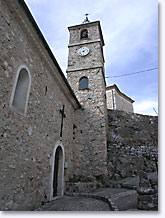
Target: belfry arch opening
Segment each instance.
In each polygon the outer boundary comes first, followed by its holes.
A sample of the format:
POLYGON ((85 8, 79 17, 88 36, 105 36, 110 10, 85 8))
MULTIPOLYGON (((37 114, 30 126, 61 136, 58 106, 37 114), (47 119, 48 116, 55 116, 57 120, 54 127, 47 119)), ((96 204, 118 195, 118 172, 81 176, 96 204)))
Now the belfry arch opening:
POLYGON ((83 29, 82 31, 81 29, 80 37, 81 39, 88 38, 88 30, 87 29, 83 29))
POLYGON ((53 175, 52 192, 52 197, 54 198, 59 196, 63 196, 64 188, 64 152, 63 148, 59 145, 58 145, 55 150, 54 152, 54 156, 53 171, 53 175))

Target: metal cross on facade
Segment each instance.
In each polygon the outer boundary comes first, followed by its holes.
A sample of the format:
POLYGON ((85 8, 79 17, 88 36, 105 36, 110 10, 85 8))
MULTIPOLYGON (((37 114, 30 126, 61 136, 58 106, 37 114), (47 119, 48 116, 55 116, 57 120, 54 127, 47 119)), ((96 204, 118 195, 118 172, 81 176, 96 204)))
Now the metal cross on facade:
POLYGON ((60 109, 60 111, 62 119, 61 120, 61 124, 60 137, 62 137, 63 123, 63 118, 65 118, 66 117, 64 113, 64 110, 65 106, 64 104, 62 109, 60 109))

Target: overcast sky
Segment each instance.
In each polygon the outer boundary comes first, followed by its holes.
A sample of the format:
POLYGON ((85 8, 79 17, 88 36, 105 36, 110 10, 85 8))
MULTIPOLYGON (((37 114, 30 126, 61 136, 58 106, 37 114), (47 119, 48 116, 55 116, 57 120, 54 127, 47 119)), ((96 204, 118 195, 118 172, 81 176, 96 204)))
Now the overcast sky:
POLYGON ((65 75, 65 73, 67 66, 69 33, 67 27, 74 25, 81 24, 85 17, 83 16, 85 13, 89 13, 89 20, 94 21, 98 20, 101 22, 101 26, 105 43, 104 49, 105 63, 105 76, 110 78, 106 79, 107 84, 116 83, 119 89, 135 101, 134 106, 134 111, 137 113, 156 115, 156 114, 153 108, 158 112, 158 70, 153 70, 127 76, 112 77, 151 69, 158 67, 158 0, 60 0, 25 0, 28 6, 43 34, 54 54, 65 75))

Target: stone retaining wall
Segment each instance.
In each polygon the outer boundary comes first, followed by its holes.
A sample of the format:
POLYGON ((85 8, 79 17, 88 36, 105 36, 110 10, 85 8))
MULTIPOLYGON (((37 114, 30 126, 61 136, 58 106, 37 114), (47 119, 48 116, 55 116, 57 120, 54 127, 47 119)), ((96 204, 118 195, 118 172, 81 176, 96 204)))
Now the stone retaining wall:
POLYGON ((138 195, 138 209, 141 210, 154 210, 154 211, 158 210, 158 181, 152 178, 153 179, 149 179, 147 175, 143 172, 140 176, 139 188, 137 189, 138 195))
POLYGON ((126 177, 138 175, 139 170, 142 170, 148 173, 156 171, 158 166, 157 164, 158 154, 158 117, 141 115, 139 114, 127 113, 119 111, 108 110, 108 128, 109 126, 108 133, 108 166, 109 178, 112 180, 118 180, 126 177))

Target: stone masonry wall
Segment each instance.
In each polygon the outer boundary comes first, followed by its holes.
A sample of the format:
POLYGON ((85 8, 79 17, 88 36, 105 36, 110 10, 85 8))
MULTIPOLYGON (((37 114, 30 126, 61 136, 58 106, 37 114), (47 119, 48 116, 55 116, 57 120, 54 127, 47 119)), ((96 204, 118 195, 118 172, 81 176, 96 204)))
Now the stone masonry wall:
MULTIPOLYGON (((108 157, 107 161, 108 167, 108 177, 100 176, 96 176, 94 181, 91 177, 85 178, 74 178, 70 180, 70 184, 68 182, 66 191, 70 193, 75 192, 90 192, 95 191, 99 188, 108 187, 114 187, 114 184, 120 184, 122 179, 129 177, 139 176, 139 184, 133 186, 137 188, 138 196, 138 209, 143 210, 157 210, 158 206, 158 194, 157 190, 158 178, 156 177, 158 169, 158 117, 141 115, 140 114, 128 113, 122 111, 112 110, 108 110, 108 144, 107 148, 108 152, 108 157), (153 190, 147 190, 143 181, 145 180, 144 175, 154 172, 154 177, 150 177, 150 187, 153 190)), ((129 188, 134 187, 130 185, 129 188)))
POLYGON ((117 91, 115 91, 115 96, 116 106, 116 110, 119 110, 127 112, 133 112, 133 107, 132 103, 131 103, 121 96, 119 95, 117 91))
POLYGON ((32 210, 43 202, 50 200, 51 195, 53 156, 55 144, 60 138, 61 117, 60 110, 64 103, 65 107, 65 113, 62 142, 64 147, 65 156, 68 166, 65 170, 65 180, 68 180, 73 174, 73 129, 74 111, 75 109, 69 100, 58 80, 55 79, 54 74, 58 75, 57 69, 51 62, 48 55, 42 51, 42 44, 31 25, 27 20, 23 11, 19 6, 17 1, 0 0, 0 5, 1 10, 0 19, 0 29, 1 33, 0 44, 1 51, 0 58, 0 115, 1 119, 0 126, 0 138, 1 142, 0 147, 0 210, 32 210), (32 80, 28 105, 26 116, 21 115, 13 111, 9 104, 17 71, 20 65, 26 65, 31 74, 32 80), (13 6, 12 10, 7 6, 13 6), (41 47, 41 50, 37 47, 41 47))
POLYGON ((108 120, 109 124, 108 137, 108 168, 109 178, 112 180, 118 180, 127 177, 131 176, 138 175, 140 169, 141 170, 147 173, 157 171, 158 149, 158 117, 154 116, 148 116, 137 114, 131 113, 127 113, 120 111, 108 110, 108 120))
POLYGON ((115 105, 113 104, 116 102, 113 101, 112 90, 106 90, 106 94, 107 104, 107 108, 112 110, 112 108, 113 110, 115 105))
POLYGON ((69 40, 69 44, 75 44, 80 43, 80 34, 82 29, 87 29, 88 31, 88 40, 85 38, 81 39, 81 42, 87 43, 85 42, 89 41, 95 41, 99 39, 100 37, 99 27, 100 26, 96 25, 96 22, 92 22, 92 24, 90 21, 90 26, 88 25, 89 23, 83 24, 83 27, 82 25, 77 28, 77 26, 73 26, 68 28, 72 30, 72 35, 69 40))
POLYGON ((98 66, 100 67, 104 61, 101 59, 102 55, 100 47, 100 42, 96 42, 94 43, 87 44, 87 48, 88 47, 90 51, 89 50, 89 55, 86 57, 82 57, 78 55, 77 54, 78 50, 82 47, 81 45, 71 46, 69 51, 68 62, 68 70, 71 69, 83 69, 98 66))
POLYGON ((138 210, 152 210, 157 211, 158 209, 158 179, 155 177, 153 177, 149 179, 147 173, 143 172, 145 171, 140 171, 139 174, 139 187, 137 188, 138 198, 138 204, 137 206, 138 210))
POLYGON ((105 94, 104 69, 102 47, 102 40, 100 34, 101 34, 99 26, 101 24, 98 22, 90 22, 92 23, 83 24, 72 27, 69 27, 70 34, 69 47, 68 67, 67 72, 67 78, 74 92, 82 106, 82 109, 76 111, 76 115, 74 123, 74 142, 75 147, 73 155, 74 155, 74 168, 75 176, 92 177, 100 175, 107 175, 107 111, 105 94), (82 77, 88 77, 88 88, 84 89, 79 89, 79 82, 82 77), (83 46, 87 46, 89 49, 89 54, 85 56, 81 56, 77 54, 77 50, 83 46), (88 30, 89 37, 85 39, 80 39, 80 33, 83 28, 88 30))
POLYGON ((107 107, 108 109, 119 110, 127 112, 133 112, 133 107, 132 103, 131 103, 124 98, 118 94, 118 92, 114 89, 110 90, 108 90, 106 91, 107 101, 107 107), (112 92, 113 90, 113 94, 112 96, 112 92))
POLYGON ((90 70, 72 73, 69 77, 69 81, 71 81, 72 87, 75 87, 75 93, 82 105, 82 109, 77 110, 75 113, 76 116, 74 120, 74 144, 75 146, 73 156, 74 154, 74 171, 75 175, 81 175, 85 177, 92 177, 98 175, 107 173, 107 149, 106 126, 106 115, 104 110, 105 108, 105 100, 104 91, 102 87, 104 81, 100 80, 93 82, 93 78, 96 78, 96 75, 101 74, 101 69, 96 69, 91 72, 90 70), (89 89, 85 90, 76 90, 76 87, 78 87, 79 80, 78 78, 82 76, 86 76, 87 75, 89 79, 89 89))

